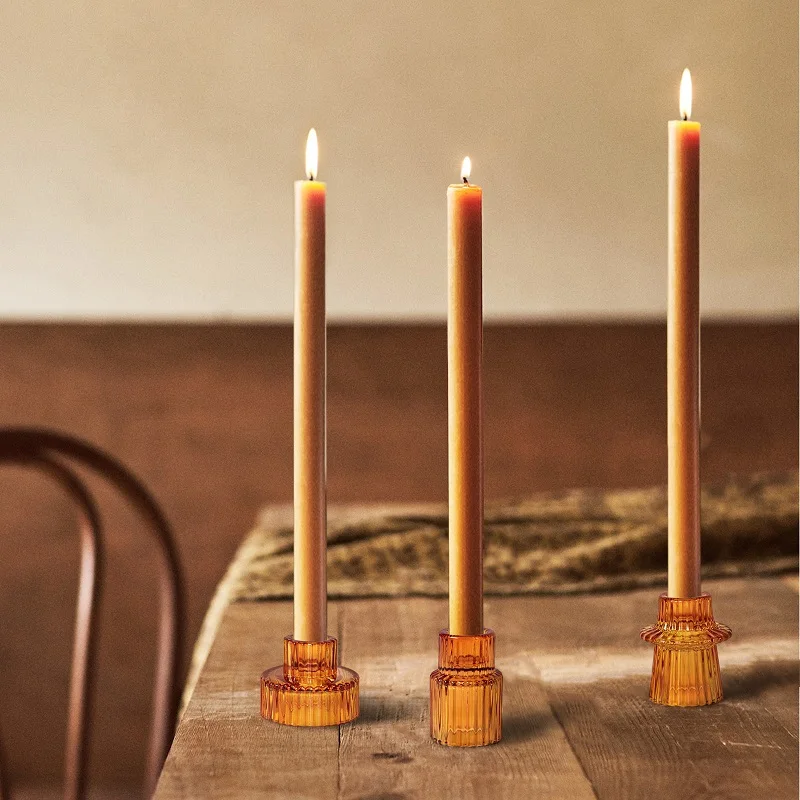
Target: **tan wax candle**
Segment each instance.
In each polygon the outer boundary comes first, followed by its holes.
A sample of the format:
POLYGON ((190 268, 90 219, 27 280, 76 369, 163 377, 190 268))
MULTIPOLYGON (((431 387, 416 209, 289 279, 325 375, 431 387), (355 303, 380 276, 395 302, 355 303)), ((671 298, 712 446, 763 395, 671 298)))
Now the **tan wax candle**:
POLYGON ((483 632, 483 459, 482 412, 482 189, 468 183, 470 165, 467 157, 462 170, 462 183, 448 187, 448 396, 449 494, 449 633, 453 635, 475 635, 483 632))
POLYGON ((326 529, 326 324, 325 289, 325 215, 326 185, 315 180, 317 168, 317 133, 312 129, 309 134, 306 156, 307 180, 295 182, 295 306, 294 329, 294 639, 319 643, 327 638, 326 529))
POLYGON ((700 595, 699 365, 699 174, 700 124, 689 120, 691 112, 691 77, 686 69, 681 82, 681 120, 669 122, 668 135, 669 290, 667 331, 668 397, 668 596, 680 598, 693 597, 700 595))

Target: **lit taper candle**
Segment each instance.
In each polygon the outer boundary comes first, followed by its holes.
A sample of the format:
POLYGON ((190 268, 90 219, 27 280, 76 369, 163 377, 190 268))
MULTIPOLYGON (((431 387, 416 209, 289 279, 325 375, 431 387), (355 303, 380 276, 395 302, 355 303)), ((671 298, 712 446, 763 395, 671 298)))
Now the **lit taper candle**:
POLYGON ((462 182, 448 187, 448 424, 449 466, 449 629, 440 631, 438 665, 430 677, 430 719, 432 739, 446 746, 481 746, 495 743, 502 738, 502 675, 495 665, 495 632, 483 627, 483 454, 482 421, 482 189, 469 183, 471 162, 465 157, 462 168, 462 182))
POLYGON ((468 156, 462 164, 462 182, 449 186, 447 193, 448 222, 448 418, 449 510, 449 634, 454 635, 477 635, 483 633, 483 511, 482 362, 482 188, 469 183, 471 163, 468 156))
POLYGON ((295 274, 294 337, 294 638, 299 641, 318 642, 325 640, 327 634, 326 542, 326 363, 325 226, 326 184, 316 180, 318 165, 318 147, 316 131, 312 128, 308 136, 306 150, 306 179, 295 182, 295 274))
POLYGON ((306 145, 306 180, 295 183, 295 309, 294 332, 294 636, 284 638, 284 663, 269 669, 261 674, 261 717, 290 726, 315 727, 347 723, 359 715, 359 675, 339 664, 337 639, 327 635, 326 533, 326 412, 325 211, 326 185, 316 180, 318 158, 317 133, 311 128, 306 145))
POLYGON ((731 637, 731 629, 715 621, 710 594, 700 592, 699 379, 699 174, 700 124, 690 121, 692 98, 691 78, 688 69, 683 72, 680 91, 680 120, 669 122, 669 162, 668 177, 669 233, 668 256, 669 284, 668 313, 668 591, 659 597, 658 622, 642 630, 641 637, 654 646, 649 698, 655 703, 680 707, 703 706, 721 701, 723 694, 717 645, 731 637))
POLYGON ((699 445, 700 408, 699 391, 699 214, 700 124, 691 120, 692 86, 689 70, 684 69, 680 88, 680 120, 670 121, 668 127, 668 211, 669 215, 668 262, 669 281, 667 334, 668 394, 668 596, 678 598, 697 597, 700 593, 700 500, 699 445))

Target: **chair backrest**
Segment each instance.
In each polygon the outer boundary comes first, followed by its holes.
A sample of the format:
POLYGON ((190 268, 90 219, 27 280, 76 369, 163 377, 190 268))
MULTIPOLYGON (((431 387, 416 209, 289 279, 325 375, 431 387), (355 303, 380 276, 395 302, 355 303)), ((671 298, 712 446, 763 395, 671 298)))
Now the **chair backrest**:
MULTIPOLYGON (((86 795, 86 760, 90 732, 88 724, 92 702, 98 602, 102 587, 104 541, 100 517, 92 495, 73 466, 77 465, 94 473, 111 483, 132 505, 154 538, 158 555, 160 584, 160 613, 154 681, 153 712, 144 790, 147 797, 151 796, 174 735, 179 699, 179 674, 184 618, 182 583, 179 563, 173 537, 166 519, 150 493, 132 473, 113 457, 80 439, 49 430, 33 428, 0 428, 0 462, 34 467, 48 474, 66 491, 76 504, 80 518, 81 559, 75 631, 71 670, 65 755, 64 797, 68 800, 79 800, 86 795)), ((8 773, 4 769, 0 750, 0 799, 9 800, 11 793, 8 773)))

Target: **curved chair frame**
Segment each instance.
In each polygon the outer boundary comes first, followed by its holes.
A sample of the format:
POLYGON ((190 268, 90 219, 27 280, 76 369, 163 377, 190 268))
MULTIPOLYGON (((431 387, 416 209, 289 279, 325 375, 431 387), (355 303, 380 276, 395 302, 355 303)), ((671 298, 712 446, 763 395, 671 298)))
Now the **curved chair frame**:
MULTIPOLYGON (((153 719, 147 759, 145 782, 146 796, 151 797, 174 734, 179 700, 179 672, 184 619, 182 584, 177 552, 169 525, 156 502, 141 482, 121 463, 103 451, 78 438, 39 428, 0 428, 0 462, 38 468, 56 481, 76 503, 79 512, 81 549, 81 563, 70 683, 65 758, 64 798, 78 800, 85 796, 86 766, 89 738, 88 722, 93 694, 91 665, 95 657, 97 611, 102 585, 103 563, 103 530, 96 505, 90 492, 68 462, 72 462, 99 475, 119 490, 143 520, 154 537, 159 556, 160 614, 153 701, 153 719)), ((2 756, 0 752, 0 799, 9 797, 8 777, 4 782, 2 756)))

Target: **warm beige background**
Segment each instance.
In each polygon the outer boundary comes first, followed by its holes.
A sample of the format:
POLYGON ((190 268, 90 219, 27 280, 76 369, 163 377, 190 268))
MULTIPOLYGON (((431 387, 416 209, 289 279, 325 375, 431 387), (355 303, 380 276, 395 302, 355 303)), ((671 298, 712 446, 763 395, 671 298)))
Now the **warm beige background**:
POLYGON ((313 3, 132 0, 87 4, 50 0, 7 1, 0 9, 0 316, 287 318, 292 306, 291 182, 301 175, 305 131, 317 125, 321 143, 321 176, 330 187, 329 309, 332 317, 421 317, 445 313, 445 190, 468 152, 486 192, 485 291, 487 313, 496 316, 662 314, 665 297, 665 152, 667 119, 676 116, 680 70, 689 64, 695 76, 697 118, 703 122, 703 304, 706 314, 787 314, 797 309, 797 6, 796 0, 701 2, 507 0, 313 3))

